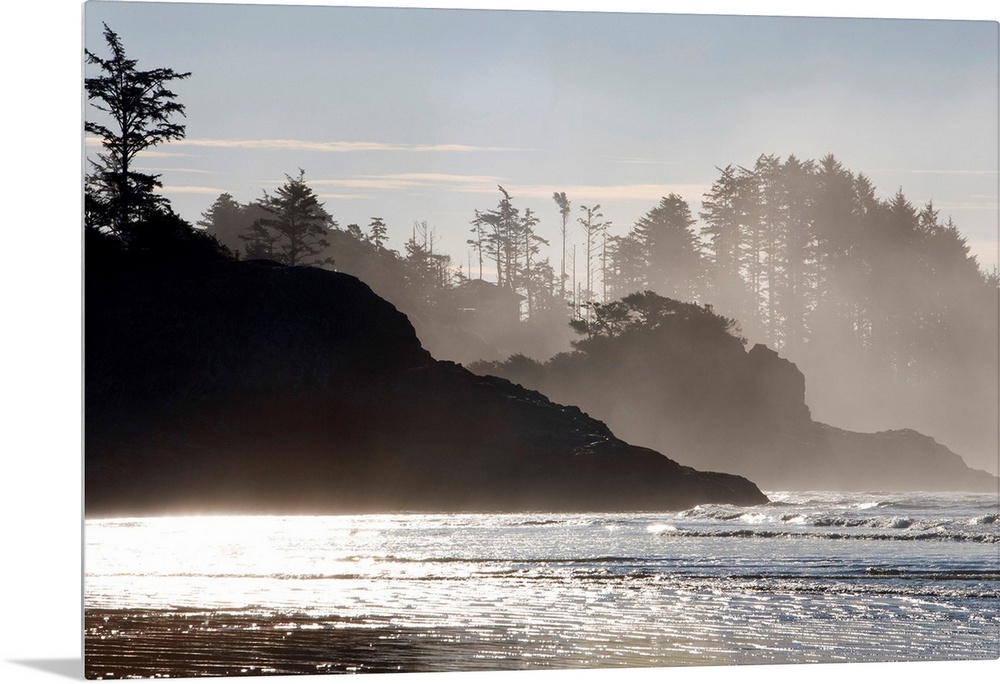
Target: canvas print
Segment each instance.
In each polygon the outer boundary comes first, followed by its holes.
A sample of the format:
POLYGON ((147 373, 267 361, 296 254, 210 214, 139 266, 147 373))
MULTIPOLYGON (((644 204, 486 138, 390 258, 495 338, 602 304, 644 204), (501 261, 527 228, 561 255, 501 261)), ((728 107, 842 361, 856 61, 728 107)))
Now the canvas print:
POLYGON ((124 2, 84 4, 85 390, 84 644, 86 677, 96 679, 998 659, 1000 653, 998 514, 997 26, 995 22, 495 10, 124 2))

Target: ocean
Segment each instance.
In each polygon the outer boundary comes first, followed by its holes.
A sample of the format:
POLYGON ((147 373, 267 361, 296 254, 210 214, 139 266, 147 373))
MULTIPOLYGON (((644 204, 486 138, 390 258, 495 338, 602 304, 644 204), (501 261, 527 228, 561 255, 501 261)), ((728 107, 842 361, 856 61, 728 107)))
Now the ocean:
POLYGON ((678 512, 615 513, 425 514, 318 516, 211 516, 90 519, 85 522, 85 667, 88 678, 178 677, 361 672, 435 672, 491 670, 998 659, 1000 655, 1000 531, 997 494, 768 492, 771 504, 753 507, 705 505, 678 512))

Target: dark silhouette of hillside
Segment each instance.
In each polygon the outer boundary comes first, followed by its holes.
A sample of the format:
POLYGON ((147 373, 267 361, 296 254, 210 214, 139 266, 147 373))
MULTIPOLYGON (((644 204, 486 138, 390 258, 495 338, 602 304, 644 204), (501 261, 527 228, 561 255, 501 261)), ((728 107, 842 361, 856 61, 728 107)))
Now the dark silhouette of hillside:
POLYGON ((710 307, 683 303, 647 291, 596 307, 593 320, 574 322, 584 338, 575 343, 576 350, 541 363, 521 355, 504 362, 481 362, 469 365, 474 372, 500 376, 540 391, 556 401, 576 404, 630 441, 649 446, 697 468, 740 473, 768 489, 913 490, 996 490, 997 477, 968 468, 961 458, 930 438, 908 429, 866 434, 847 431, 814 421, 805 402, 805 377, 793 364, 759 343, 747 352, 732 320, 716 315, 710 307))
MULTIPOLYGON (((387 229, 381 219, 373 219, 371 233, 367 234, 356 223, 343 227, 334 220, 324 235, 324 248, 316 255, 326 268, 358 277, 379 296, 389 301, 410 319, 422 344, 437 358, 465 362, 483 358, 502 359, 517 351, 540 356, 554 354, 569 347, 571 336, 566 326, 570 318, 570 308, 555 305, 551 293, 547 299, 535 295, 530 318, 522 320, 521 310, 528 298, 512 289, 450 269, 450 257, 433 251, 433 230, 419 224, 414 227, 414 236, 407 244, 407 254, 401 254, 385 246, 384 239, 387 229), (424 233, 426 240, 415 234, 418 226, 424 233)), ((262 251, 259 242, 253 243, 251 225, 267 215, 259 201, 241 205, 228 193, 222 193, 202 216, 197 225, 236 255, 245 257, 262 251)), ((285 264, 278 256, 265 256, 285 264)))
POLYGON ((88 272, 85 377, 86 506, 88 515, 172 511, 335 512, 396 510, 677 509, 704 502, 759 503, 767 500, 746 478, 696 471, 648 449, 627 445, 598 420, 499 378, 482 378, 453 363, 435 361, 420 344, 408 319, 356 278, 313 267, 285 267, 268 261, 220 261, 192 265, 88 272))

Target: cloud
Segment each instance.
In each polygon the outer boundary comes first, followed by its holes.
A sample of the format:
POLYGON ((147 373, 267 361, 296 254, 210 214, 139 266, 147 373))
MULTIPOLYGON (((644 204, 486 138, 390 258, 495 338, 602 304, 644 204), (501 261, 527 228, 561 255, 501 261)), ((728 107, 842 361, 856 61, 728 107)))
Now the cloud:
POLYGON ((337 187, 359 189, 384 190, 398 190, 411 188, 420 184, 416 182, 390 178, 374 177, 364 177, 362 178, 322 180, 312 180, 308 181, 308 185, 316 187, 330 186, 337 187))
POLYGON ((136 158, 146 159, 159 158, 177 158, 188 157, 191 155, 175 152, 167 152, 160 150, 145 150, 136 154, 136 158))
POLYGON ((167 167, 147 167, 135 167, 134 170, 144 172, 169 172, 217 175, 219 173, 202 169, 167 167))
POLYGON ((981 267, 990 269, 994 266, 999 265, 997 261, 1000 256, 1000 241, 995 240, 970 240, 968 244, 970 251, 976 258, 981 267))
POLYGON ((218 188, 199 186, 168 186, 166 185, 159 189, 162 193, 179 194, 192 194, 219 195, 227 191, 218 188))
POLYGON ((559 191, 566 192, 573 203, 583 203, 617 201, 647 201, 654 202, 674 192, 690 202, 698 202, 703 195, 710 190, 710 186, 703 184, 635 184, 613 185, 585 185, 539 184, 524 186, 507 183, 505 178, 497 176, 436 173, 398 173, 339 179, 310 180, 309 184, 318 188, 327 187, 363 190, 408 190, 429 189, 474 194, 493 194, 498 192, 497 185, 502 185, 516 199, 538 199, 551 200, 553 193, 559 191))
POLYGON ((649 200, 654 202, 672 193, 676 193, 689 202, 698 201, 711 187, 705 184, 629 184, 627 185, 565 185, 529 186, 525 187, 513 186, 505 188, 515 197, 523 197, 551 199, 554 192, 565 192, 572 204, 607 201, 649 200))
POLYGON ((402 174, 386 174, 382 177, 389 178, 397 178, 401 180, 407 180, 433 182, 454 183, 482 183, 499 184, 505 180, 501 177, 491 176, 433 173, 404 173, 402 174))
POLYGON ((317 193, 317 197, 320 199, 354 200, 362 200, 373 199, 372 195, 360 194, 323 193, 317 193))
MULTIPOLYGON (((186 154, 177 152, 167 152, 160 149, 146 149, 137 153, 136 158, 169 158, 184 157, 191 156, 186 154)), ((97 151, 103 148, 103 142, 101 138, 94 136, 85 136, 83 140, 85 147, 88 152, 97 151)))
POLYGON ((340 153, 378 151, 397 152, 443 152, 472 153, 518 151, 513 148, 476 146, 459 144, 405 144, 358 141, 314 141, 287 139, 245 139, 241 140, 221 139, 185 139, 164 144, 173 147, 203 147, 233 149, 276 150, 340 153))
POLYGON ((620 163, 628 164, 651 165, 665 165, 676 166, 680 165, 680 162, 670 161, 661 159, 651 158, 627 157, 616 157, 612 158, 609 158, 610 161, 620 163))
POLYGON ((496 186, 504 180, 498 177, 479 175, 468 175, 424 172, 426 173, 401 173, 363 176, 355 178, 310 180, 308 184, 318 187, 328 186, 357 189, 382 190, 406 190, 422 188, 439 188, 446 185, 445 189, 461 192, 480 191, 495 191, 496 186))
POLYGON ((991 211, 995 212, 997 209, 997 204, 995 198, 990 202, 988 197, 986 201, 981 203, 972 201, 962 202, 934 202, 934 208, 939 211, 951 210, 974 211, 991 211))
POLYGON ((971 175, 994 176, 998 175, 998 170, 966 169, 913 169, 910 173, 921 174, 958 175, 971 175))

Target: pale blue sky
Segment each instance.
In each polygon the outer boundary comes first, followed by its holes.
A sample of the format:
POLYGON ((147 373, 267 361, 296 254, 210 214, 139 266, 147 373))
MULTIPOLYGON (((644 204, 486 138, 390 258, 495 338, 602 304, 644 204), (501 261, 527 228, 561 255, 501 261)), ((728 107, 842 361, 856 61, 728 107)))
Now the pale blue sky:
POLYGON ((549 12, 98 2, 86 3, 86 45, 101 52, 101 22, 107 21, 142 68, 165 66, 194 73, 174 88, 187 108, 187 140, 160 146, 140 166, 162 175, 164 191, 180 214, 194 222, 222 190, 247 203, 301 168, 338 223, 367 225, 372 215, 386 218, 393 246, 401 248, 415 220, 426 220, 456 264, 468 261, 466 241, 474 210, 494 207, 501 183, 522 207, 531 207, 541 219, 540 233, 555 240, 560 216, 551 193, 565 190, 573 205, 600 203, 616 234, 624 232, 663 195, 678 191, 697 213, 701 197, 725 164, 751 165, 760 153, 815 159, 832 152, 851 170, 867 174, 884 197, 901 188, 915 204, 933 200, 944 218, 952 216, 985 266, 997 262, 997 24, 990 21, 838 19, 549 12))

